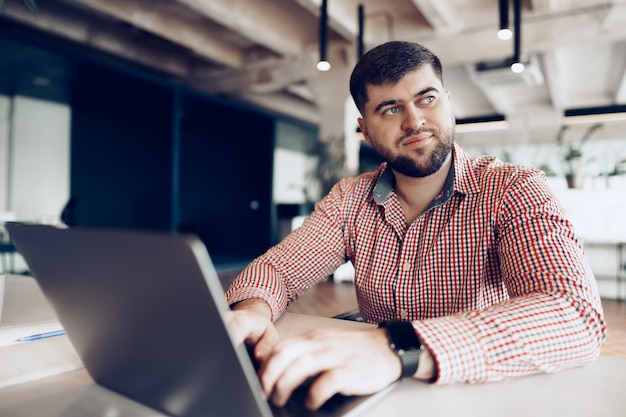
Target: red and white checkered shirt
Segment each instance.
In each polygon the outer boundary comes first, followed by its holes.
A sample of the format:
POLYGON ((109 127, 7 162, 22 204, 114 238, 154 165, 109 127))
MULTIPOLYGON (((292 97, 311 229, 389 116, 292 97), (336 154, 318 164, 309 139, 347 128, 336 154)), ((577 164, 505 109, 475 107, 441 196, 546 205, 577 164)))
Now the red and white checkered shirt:
POLYGON ((442 193, 413 223, 407 225, 399 200, 393 189, 393 174, 384 164, 375 172, 340 181, 320 203, 304 224, 276 246, 250 264, 235 281, 227 293, 229 304, 249 298, 260 298, 268 302, 276 319, 284 312, 288 304, 309 288, 324 279, 348 259, 354 264, 356 296, 365 321, 376 323, 392 319, 411 320, 422 341, 434 356, 438 369, 437 383, 490 381, 539 372, 550 372, 593 362, 599 355, 606 329, 596 283, 581 246, 559 202, 547 185, 543 174, 536 169, 506 164, 492 157, 471 158, 455 145, 453 168, 442 193))

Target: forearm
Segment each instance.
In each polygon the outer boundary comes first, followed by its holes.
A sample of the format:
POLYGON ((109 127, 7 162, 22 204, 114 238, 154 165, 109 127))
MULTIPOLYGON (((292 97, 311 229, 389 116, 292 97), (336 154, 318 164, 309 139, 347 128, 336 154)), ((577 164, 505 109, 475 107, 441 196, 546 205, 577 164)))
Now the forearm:
POLYGON ((271 308, 274 321, 283 314, 288 304, 309 288, 326 278, 340 265, 345 262, 344 255, 343 240, 333 222, 327 221, 326 216, 318 214, 312 216, 298 229, 292 233, 280 243, 270 249, 247 266, 231 285, 226 294, 227 299, 230 304, 252 298, 258 298, 264 300, 271 308), (322 235, 325 242, 318 241, 322 235))
POLYGON ((418 367, 415 374, 414 373, 414 378, 424 381, 431 382, 437 379, 438 372, 437 365, 435 362, 433 357, 428 348, 425 348, 420 355, 418 367))
POLYGON ((272 320, 272 311, 269 305, 264 300, 260 299, 247 299, 235 303, 231 305, 231 310, 245 310, 253 312, 259 314, 265 318, 270 321, 272 320))
POLYGON ((462 313, 452 316, 437 318, 414 323, 422 339, 432 353, 438 368, 437 383, 495 381, 512 377, 542 372, 552 372, 593 362, 598 356, 603 342, 605 327, 601 312, 593 304, 581 303, 563 295, 533 294, 485 310, 462 313))
POLYGON ((287 297, 282 283, 275 270, 268 265, 261 262, 257 259, 242 271, 242 272, 233 282, 226 293, 226 300, 232 306, 236 306, 242 304, 242 306, 249 306, 248 301, 260 301, 268 308, 271 321, 277 320, 284 312, 287 306, 287 297))

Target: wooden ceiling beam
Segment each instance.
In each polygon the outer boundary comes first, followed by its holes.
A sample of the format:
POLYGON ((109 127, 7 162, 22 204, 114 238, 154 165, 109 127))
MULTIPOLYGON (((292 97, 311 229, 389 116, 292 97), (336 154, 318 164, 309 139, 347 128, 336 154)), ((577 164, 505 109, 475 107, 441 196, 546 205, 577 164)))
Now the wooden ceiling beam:
POLYGON ((3 16, 24 24, 69 40, 83 44, 102 52, 108 53, 123 59, 170 74, 177 77, 186 77, 188 73, 187 57, 178 55, 171 50, 165 50, 157 45, 146 42, 140 37, 127 36, 118 27, 114 27, 104 21, 95 19, 85 13, 62 7, 54 3, 46 4, 45 13, 40 13, 36 18, 25 8, 15 2, 6 2, 3 11, 3 16))
POLYGON ((411 1, 437 33, 446 32, 457 29, 457 22, 459 21, 456 16, 455 10, 451 4, 446 0, 413 0, 411 1))
POLYGON ((199 56, 225 66, 233 68, 241 68, 243 64, 243 53, 220 36, 216 36, 208 30, 210 22, 205 19, 187 14, 174 12, 175 9, 160 1, 132 0, 73 0, 72 3, 90 8, 95 11, 102 13, 163 38, 188 49, 199 56))
MULTIPOLYGON (((340 1, 328 1, 328 14, 329 18, 328 25, 330 30, 345 40, 350 42, 354 42, 358 31, 358 21, 357 16, 358 10, 354 2, 350 1, 338 0, 340 1)), ((292 0, 304 9, 308 10, 311 15, 315 17, 315 20, 319 19, 320 14, 321 0, 292 0)), ((314 33, 317 35, 317 31, 314 33)))
POLYGON ((316 106, 310 103, 285 93, 254 94, 251 93, 236 97, 245 101, 248 103, 256 105, 267 110, 305 122, 314 126, 319 126, 321 122, 319 112, 316 106))
POLYGON ((261 62, 254 63, 241 70, 211 70, 207 71, 200 69, 191 71, 189 81, 195 85, 200 86, 203 90, 221 94, 242 94, 246 92, 261 93, 268 93, 282 90, 293 84, 303 82, 310 77, 311 72, 315 71, 314 64, 305 53, 298 56, 278 59, 267 59, 261 62))
POLYGON ((179 3, 198 13, 235 32, 252 43, 259 44, 281 56, 299 55, 307 43, 316 42, 316 36, 311 37, 311 31, 317 29, 317 23, 304 9, 300 11, 282 8, 280 2, 268 1, 264 2, 232 0, 175 0, 179 3))

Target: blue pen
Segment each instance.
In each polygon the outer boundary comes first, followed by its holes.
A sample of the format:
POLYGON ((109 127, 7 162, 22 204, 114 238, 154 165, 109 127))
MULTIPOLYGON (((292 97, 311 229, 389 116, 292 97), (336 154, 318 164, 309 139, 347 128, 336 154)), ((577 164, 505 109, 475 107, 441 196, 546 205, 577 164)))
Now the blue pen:
POLYGON ((15 341, 22 342, 38 340, 57 336, 65 335, 65 330, 55 330, 57 331, 52 331, 39 334, 36 334, 20 338, 15 341))

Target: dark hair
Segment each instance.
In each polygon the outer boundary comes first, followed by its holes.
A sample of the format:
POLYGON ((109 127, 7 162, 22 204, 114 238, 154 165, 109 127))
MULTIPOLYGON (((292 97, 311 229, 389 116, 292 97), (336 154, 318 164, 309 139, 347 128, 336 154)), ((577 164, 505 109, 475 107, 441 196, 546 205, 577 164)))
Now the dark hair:
POLYGON ((369 99, 367 92, 367 85, 373 85, 378 86, 387 83, 397 84, 407 73, 419 68, 425 64, 430 64, 443 85, 442 66, 439 58, 428 49, 415 43, 400 41, 392 41, 380 45, 367 52, 356 65, 350 79, 350 92, 357 107, 363 116, 365 104, 369 99))

